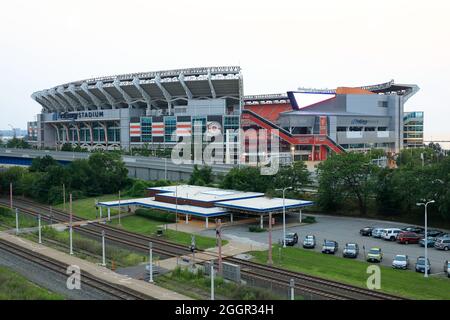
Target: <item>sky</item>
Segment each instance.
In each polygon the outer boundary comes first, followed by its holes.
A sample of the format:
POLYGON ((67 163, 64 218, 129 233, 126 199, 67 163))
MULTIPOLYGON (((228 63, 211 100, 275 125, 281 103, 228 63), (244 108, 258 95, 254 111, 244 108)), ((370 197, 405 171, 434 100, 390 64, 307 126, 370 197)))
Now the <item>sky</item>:
POLYGON ((413 0, 316 0, 312 1, 296 0, 259 1, 239 0, 216 1, 212 0, 129 0, 125 1, 101 0, 56 1, 49 0, 17 0, 0 2, 0 129, 8 129, 9 125, 22 128, 40 112, 40 106, 29 97, 33 92, 76 80, 125 73, 208 66, 241 65, 244 79, 244 94, 282 93, 302 87, 333 88, 340 86, 357 86, 387 82, 394 78, 397 83, 418 84, 421 91, 407 102, 406 110, 425 111, 425 139, 450 139, 450 103, 448 97, 450 81, 450 0, 417 1, 413 0))

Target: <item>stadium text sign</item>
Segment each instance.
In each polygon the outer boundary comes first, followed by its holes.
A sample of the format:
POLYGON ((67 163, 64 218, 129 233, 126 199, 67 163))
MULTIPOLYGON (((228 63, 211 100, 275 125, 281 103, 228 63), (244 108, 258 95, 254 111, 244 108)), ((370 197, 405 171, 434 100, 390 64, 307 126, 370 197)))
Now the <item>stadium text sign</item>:
POLYGON ((104 112, 102 111, 81 111, 77 112, 69 112, 59 113, 56 115, 57 119, 66 120, 86 119, 91 118, 100 118, 104 117, 104 112))

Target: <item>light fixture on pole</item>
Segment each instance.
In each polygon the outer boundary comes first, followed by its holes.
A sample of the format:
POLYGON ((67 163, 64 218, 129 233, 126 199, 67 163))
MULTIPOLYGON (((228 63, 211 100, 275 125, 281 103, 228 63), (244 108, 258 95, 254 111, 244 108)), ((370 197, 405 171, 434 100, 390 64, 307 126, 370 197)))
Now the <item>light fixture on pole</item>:
POLYGON ((424 277, 428 277, 428 232, 427 213, 427 206, 432 203, 435 203, 435 200, 431 200, 427 202, 424 199, 424 202, 415 204, 418 206, 424 206, 425 210, 424 209, 425 219, 425 236, 424 240, 425 248, 425 270, 424 277))
POLYGON ((282 191, 283 193, 283 238, 282 242, 283 244, 283 248, 286 248, 286 220, 285 203, 285 194, 286 190, 294 189, 291 187, 285 187, 287 188, 277 189, 275 190, 278 191, 282 191))

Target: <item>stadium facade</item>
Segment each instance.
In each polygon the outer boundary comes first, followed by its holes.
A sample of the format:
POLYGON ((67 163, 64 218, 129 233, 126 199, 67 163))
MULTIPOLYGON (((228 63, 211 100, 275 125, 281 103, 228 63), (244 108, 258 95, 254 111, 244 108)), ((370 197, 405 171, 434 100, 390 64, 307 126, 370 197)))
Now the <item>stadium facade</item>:
MULTIPOLYGON (((287 159, 300 159, 312 161, 322 161, 332 152, 340 153, 346 150, 367 150, 371 148, 380 148, 396 153, 406 146, 404 138, 405 102, 419 90, 418 86, 397 84, 392 81, 377 85, 354 88, 342 87, 335 89, 300 89, 282 94, 245 96, 241 68, 236 66, 197 68, 129 74, 89 79, 60 85, 53 88, 32 93, 32 98, 43 107, 32 130, 36 132, 37 147, 58 148, 67 143, 89 149, 129 149, 134 147, 159 148, 172 148, 182 137, 191 136, 199 125, 202 133, 220 128, 224 136, 224 148, 240 146, 238 129, 268 129, 280 137, 280 154, 287 159)), ((247 155, 245 148, 238 158, 243 160, 247 155)))

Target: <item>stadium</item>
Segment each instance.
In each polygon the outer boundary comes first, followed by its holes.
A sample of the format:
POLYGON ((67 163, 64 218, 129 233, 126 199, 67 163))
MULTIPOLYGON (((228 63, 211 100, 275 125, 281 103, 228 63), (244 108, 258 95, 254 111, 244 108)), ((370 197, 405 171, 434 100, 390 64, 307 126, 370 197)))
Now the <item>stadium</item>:
MULTIPOLYGON (((397 84, 393 81, 376 85, 357 87, 341 87, 334 89, 309 89, 301 88, 281 94, 245 96, 241 68, 237 66, 219 67, 197 68, 128 74, 90 79, 68 83, 33 93, 32 98, 42 106, 42 111, 37 117, 37 123, 30 123, 29 132, 33 133, 37 147, 58 149, 67 143, 89 149, 120 149, 129 150, 133 148, 173 148, 180 138, 193 135, 195 127, 200 126, 202 134, 219 128, 225 137, 223 141, 224 148, 239 150, 240 140, 239 129, 266 129, 280 137, 280 157, 286 162, 299 159, 307 161, 323 161, 330 153, 339 153, 349 150, 365 151, 371 148, 380 148, 396 153, 406 146, 404 132, 404 121, 408 118, 404 110, 404 103, 419 90, 417 85, 397 84)), ((234 153, 234 159, 246 160, 250 152, 245 148, 234 153)), ((420 141, 415 141, 414 146, 420 146, 420 141)), ((410 126, 408 134, 415 129, 410 126)), ((423 122, 419 130, 423 131, 423 122)))

